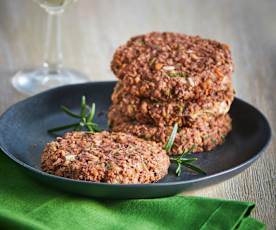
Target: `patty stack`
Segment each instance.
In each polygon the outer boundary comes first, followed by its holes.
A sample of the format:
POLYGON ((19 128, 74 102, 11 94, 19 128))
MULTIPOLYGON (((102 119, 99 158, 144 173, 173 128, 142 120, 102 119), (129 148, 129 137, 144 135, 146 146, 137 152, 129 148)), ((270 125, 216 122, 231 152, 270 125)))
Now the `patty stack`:
POLYGON ((234 92, 231 78, 233 71, 233 66, 230 49, 227 45, 212 40, 204 39, 198 36, 191 36, 175 33, 160 33, 155 32, 144 35, 133 37, 124 45, 118 48, 114 55, 111 66, 112 70, 119 80, 112 95, 112 104, 108 116, 112 130, 130 133, 148 140, 166 143, 172 131, 174 124, 178 124, 178 131, 171 154, 179 154, 192 148, 194 152, 199 152, 211 150, 223 142, 225 137, 231 129, 231 119, 228 113, 231 104, 234 98, 234 92))

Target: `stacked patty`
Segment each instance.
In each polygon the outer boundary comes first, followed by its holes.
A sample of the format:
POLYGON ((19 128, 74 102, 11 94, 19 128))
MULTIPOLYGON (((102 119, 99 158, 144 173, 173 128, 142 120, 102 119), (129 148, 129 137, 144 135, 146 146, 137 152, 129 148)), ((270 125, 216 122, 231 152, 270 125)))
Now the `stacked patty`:
POLYGON ((179 129, 171 154, 179 154, 193 146, 194 152, 209 150, 222 143, 224 138, 231 129, 231 118, 227 115, 234 97, 234 92, 231 78, 233 70, 233 65, 229 47, 225 44, 195 36, 191 36, 175 33, 160 33, 155 32, 144 35, 133 37, 124 45, 118 48, 114 55, 111 66, 112 70, 119 80, 112 95, 112 105, 109 112, 109 121, 113 130, 131 133, 137 136, 165 144, 171 132, 173 125, 177 122, 179 129))

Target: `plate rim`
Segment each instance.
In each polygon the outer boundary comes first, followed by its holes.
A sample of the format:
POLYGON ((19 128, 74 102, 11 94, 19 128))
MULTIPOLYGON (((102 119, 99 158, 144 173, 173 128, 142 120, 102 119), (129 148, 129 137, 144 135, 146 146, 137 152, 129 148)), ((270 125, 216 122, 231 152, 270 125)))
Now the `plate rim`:
MULTIPOLYGON (((129 188, 146 187, 158 187, 171 186, 192 184, 211 180, 215 178, 219 178, 224 175, 229 175, 233 172, 242 171, 248 167, 258 159, 265 151, 269 145, 271 141, 272 135, 271 127, 268 120, 265 116, 259 109, 252 105, 239 98, 235 97, 235 101, 236 100, 243 103, 257 111, 262 118, 265 122, 267 127, 267 135, 268 137, 265 143, 258 152, 252 157, 238 165, 214 174, 210 175, 203 176, 199 178, 184 180, 180 181, 160 182, 156 183, 136 184, 112 184, 104 182, 98 182, 79 180, 53 175, 33 167, 25 163, 17 158, 7 150, 3 147, 2 138, 0 138, 0 149, 3 153, 22 167, 42 176, 50 177, 52 179, 80 184, 90 185, 94 185, 112 187, 124 187, 129 188)), ((57 87, 40 93, 24 99, 12 105, 1 114, 0 119, 0 126, 2 121, 2 120, 13 108, 22 103, 26 103, 27 102, 35 97, 43 96, 47 94, 52 92, 61 90, 72 87, 80 87, 85 85, 104 84, 114 84, 118 81, 97 81, 93 82, 83 83, 77 84, 73 84, 57 87)))

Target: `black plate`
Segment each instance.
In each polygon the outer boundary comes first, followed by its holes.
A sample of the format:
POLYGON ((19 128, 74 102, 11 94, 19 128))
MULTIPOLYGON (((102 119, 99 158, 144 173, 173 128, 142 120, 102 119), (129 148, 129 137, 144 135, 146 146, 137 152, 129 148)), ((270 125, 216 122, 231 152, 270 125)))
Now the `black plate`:
POLYGON ((271 137, 271 131, 268 123, 265 117, 255 108, 239 99, 236 98, 231 108, 230 114, 233 120, 233 130, 227 137, 225 143, 214 150, 210 152, 197 155, 200 158, 197 164, 207 172, 207 176, 197 175, 185 171, 179 178, 174 173, 176 166, 172 165, 167 176, 157 183, 151 184, 119 185, 79 181, 56 176, 45 173, 40 170, 40 155, 45 144, 55 137, 47 134, 47 129, 63 124, 72 122, 72 119, 60 111, 60 105, 65 105, 77 112, 79 109, 81 96, 86 95, 88 100, 96 103, 98 113, 96 119, 102 128, 107 129, 107 124, 106 113, 110 104, 110 98, 115 82, 98 82, 60 87, 29 98, 14 105, 3 114, 0 119, 0 146, 4 153, 25 169, 33 176, 42 181, 59 188, 71 192, 95 197, 110 198, 149 198, 167 196, 177 194, 184 190, 199 188, 225 180, 239 173, 251 165, 261 154, 268 144, 271 137))

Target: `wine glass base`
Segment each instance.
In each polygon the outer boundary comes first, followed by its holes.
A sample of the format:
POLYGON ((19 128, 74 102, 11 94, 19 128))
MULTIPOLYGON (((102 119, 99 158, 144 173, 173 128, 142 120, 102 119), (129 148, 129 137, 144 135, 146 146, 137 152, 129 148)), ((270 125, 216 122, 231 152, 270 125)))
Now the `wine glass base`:
POLYGON ((17 73, 12 79, 12 83, 15 88, 20 92, 29 95, 37 94, 37 93, 56 87, 69 84, 74 84, 81 83, 89 81, 89 78, 83 74, 77 71, 70 69, 62 69, 58 71, 54 71, 52 72, 44 68, 39 68, 41 69, 24 70, 17 73))

